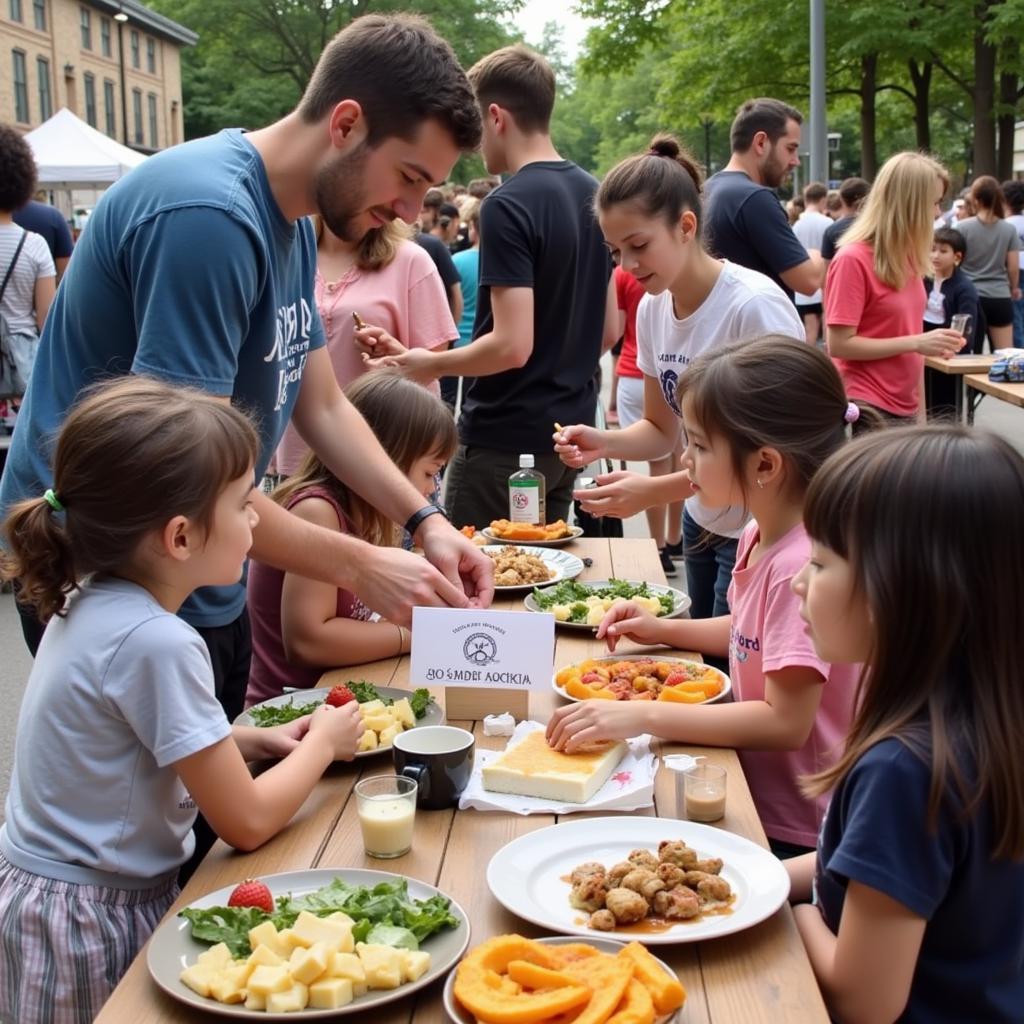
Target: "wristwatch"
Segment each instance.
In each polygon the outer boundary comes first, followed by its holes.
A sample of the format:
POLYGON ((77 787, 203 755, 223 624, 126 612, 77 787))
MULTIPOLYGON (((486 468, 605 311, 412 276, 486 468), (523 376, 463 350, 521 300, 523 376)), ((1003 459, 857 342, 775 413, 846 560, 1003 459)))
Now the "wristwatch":
POLYGON ((410 516, 404 525, 404 530, 412 537, 424 520, 433 515, 440 514, 447 520, 447 515, 444 509, 438 505, 431 503, 421 508, 410 516))

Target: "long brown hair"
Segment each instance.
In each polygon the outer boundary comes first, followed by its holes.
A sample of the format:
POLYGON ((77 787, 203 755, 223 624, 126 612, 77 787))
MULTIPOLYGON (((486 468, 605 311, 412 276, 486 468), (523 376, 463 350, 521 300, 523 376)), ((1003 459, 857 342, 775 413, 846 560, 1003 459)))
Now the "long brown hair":
POLYGON ((982 208, 991 211, 996 218, 1002 219, 1005 215, 1004 195, 1001 185, 995 177, 985 175, 977 178, 971 184, 970 197, 976 208, 982 208))
MULTIPOLYGON (((413 237, 412 229, 397 217, 381 227, 372 229, 364 234, 356 244, 355 255, 355 264, 358 269, 365 271, 376 271, 387 267, 394 259, 401 245, 413 237)), ((318 213, 310 216, 318 248, 326 228, 322 218, 318 213)))
MULTIPOLYGON (((446 461, 454 454, 458 440, 454 419, 448 407, 438 398, 419 385, 387 371, 375 371, 361 376, 345 389, 345 394, 366 421, 395 465, 406 475, 417 460, 427 455, 434 455, 446 461)), ((284 506, 295 493, 314 486, 323 487, 333 494, 343 511, 354 535, 376 545, 397 545, 400 540, 398 529, 393 522, 366 500, 340 482, 314 452, 309 451, 296 472, 274 490, 272 499, 284 506)))
POLYGON ((98 384, 86 390, 67 418, 59 434, 53 464, 54 501, 65 509, 61 517, 43 495, 14 504, 3 525, 8 547, 2 556, 3 576, 20 580, 19 601, 35 608, 42 622, 62 613, 66 598, 86 575, 123 570, 144 537, 176 515, 185 515, 209 528, 216 501, 226 485, 252 471, 260 444, 250 419, 227 403, 197 390, 177 387, 143 376, 130 376, 98 384))
POLYGON ((1021 596, 1024 592, 1024 459, 1002 438, 957 426, 890 428, 862 437, 832 457, 818 472, 807 494, 804 517, 809 536, 852 564, 856 588, 869 607, 875 631, 859 688, 857 710, 843 755, 833 767, 809 779, 808 792, 821 793, 842 780, 867 750, 885 738, 896 737, 931 766, 929 817, 933 828, 944 804, 969 817, 987 803, 992 811, 995 857, 1024 858, 1024 764, 1019 753, 1024 725, 1024 691, 1020 679, 1021 596))

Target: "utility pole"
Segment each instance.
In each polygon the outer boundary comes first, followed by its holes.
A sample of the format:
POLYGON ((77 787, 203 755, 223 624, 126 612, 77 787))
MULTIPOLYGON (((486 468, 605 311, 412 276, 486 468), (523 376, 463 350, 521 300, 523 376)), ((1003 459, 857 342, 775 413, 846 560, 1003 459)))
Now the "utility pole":
POLYGON ((128 21, 128 17, 124 12, 122 7, 113 17, 117 23, 118 29, 119 64, 123 133, 123 141, 125 145, 129 145, 129 133, 127 117, 126 86, 125 61, 123 43, 123 24, 128 21))
POLYGON ((810 158, 809 177, 811 181, 827 182, 828 169, 825 73, 825 0, 810 0, 810 131, 809 152, 810 158))

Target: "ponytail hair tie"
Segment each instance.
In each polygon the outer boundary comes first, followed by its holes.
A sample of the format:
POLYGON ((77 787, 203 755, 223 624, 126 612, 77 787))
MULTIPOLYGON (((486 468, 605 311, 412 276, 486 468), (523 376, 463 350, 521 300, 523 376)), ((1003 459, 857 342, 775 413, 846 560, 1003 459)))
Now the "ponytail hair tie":
POLYGON ((60 512, 65 511, 65 508, 58 498, 55 492, 49 487, 44 494, 44 498, 53 511, 60 512))
POLYGON ((861 413, 858 405, 853 402, 849 402, 844 415, 844 421, 848 424, 852 424, 858 421, 861 413))

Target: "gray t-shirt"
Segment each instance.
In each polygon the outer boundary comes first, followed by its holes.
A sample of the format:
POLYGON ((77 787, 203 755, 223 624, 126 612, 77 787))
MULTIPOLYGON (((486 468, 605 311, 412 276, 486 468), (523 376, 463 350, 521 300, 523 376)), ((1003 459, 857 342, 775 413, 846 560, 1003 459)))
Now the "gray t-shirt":
POLYGON ((1007 253, 1021 249, 1021 242, 1015 227, 1004 220, 996 220, 991 223, 983 222, 974 216, 956 223, 956 228, 964 237, 968 249, 960 267, 974 283, 980 296, 988 298, 1011 298, 1006 266, 1007 253))
POLYGON ((18 722, 14 769, 5 809, 6 823, 0 831, 0 851, 16 867, 62 881, 139 890, 156 884, 189 859, 195 843, 190 831, 197 808, 171 765, 229 736, 231 729, 215 696, 212 668, 205 644, 193 628, 166 610, 140 585, 109 577, 89 582, 71 598, 68 615, 49 622, 29 679, 18 722))

